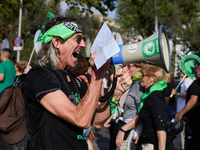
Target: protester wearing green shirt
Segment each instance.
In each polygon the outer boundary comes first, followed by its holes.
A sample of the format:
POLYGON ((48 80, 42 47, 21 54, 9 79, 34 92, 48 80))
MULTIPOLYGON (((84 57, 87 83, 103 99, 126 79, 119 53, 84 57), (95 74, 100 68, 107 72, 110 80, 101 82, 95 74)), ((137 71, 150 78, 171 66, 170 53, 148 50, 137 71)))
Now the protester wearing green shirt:
POLYGON ((2 62, 0 64, 0 92, 1 92, 7 87, 13 84, 15 80, 16 76, 16 72, 14 64, 10 61, 11 50, 7 48, 4 48, 1 52, 1 60, 2 62))

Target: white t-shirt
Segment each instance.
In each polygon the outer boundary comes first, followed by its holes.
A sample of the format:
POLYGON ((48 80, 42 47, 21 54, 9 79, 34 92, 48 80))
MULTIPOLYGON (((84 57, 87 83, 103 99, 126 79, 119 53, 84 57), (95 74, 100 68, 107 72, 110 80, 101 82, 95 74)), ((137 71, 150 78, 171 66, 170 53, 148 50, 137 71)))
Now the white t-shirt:
MULTIPOLYGON (((182 82, 181 86, 181 90, 180 94, 186 94, 187 90, 194 80, 192 78, 188 77, 182 82)), ((181 97, 178 97, 177 100, 177 113, 178 113, 185 107, 186 99, 181 97)))

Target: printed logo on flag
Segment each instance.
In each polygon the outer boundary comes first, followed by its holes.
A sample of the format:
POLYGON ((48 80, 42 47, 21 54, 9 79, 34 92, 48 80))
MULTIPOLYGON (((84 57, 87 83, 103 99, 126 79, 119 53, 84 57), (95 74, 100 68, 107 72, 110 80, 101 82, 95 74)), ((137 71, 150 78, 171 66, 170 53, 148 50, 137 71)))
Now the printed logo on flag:
POLYGON ((142 51, 144 58, 149 57, 156 56, 154 55, 160 54, 160 52, 158 44, 158 38, 155 39, 147 42, 144 42, 142 45, 142 51))

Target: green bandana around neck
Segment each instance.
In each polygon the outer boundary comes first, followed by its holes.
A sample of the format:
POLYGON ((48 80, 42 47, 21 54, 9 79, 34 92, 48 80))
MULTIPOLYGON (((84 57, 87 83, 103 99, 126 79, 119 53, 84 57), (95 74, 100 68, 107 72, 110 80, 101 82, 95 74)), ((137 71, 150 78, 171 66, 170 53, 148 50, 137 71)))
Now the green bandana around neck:
POLYGON ((140 76, 143 74, 140 72, 139 71, 136 75, 131 78, 133 82, 132 84, 134 84, 134 81, 136 81, 140 79, 140 76))
POLYGON ((79 28, 77 24, 73 22, 63 22, 65 23, 61 23, 53 27, 46 31, 44 35, 43 34, 42 39, 45 44, 51 41, 53 35, 54 36, 58 36, 62 38, 64 41, 67 38, 71 37, 74 34, 80 32, 82 33, 83 31, 79 28))
POLYGON ((162 80, 163 81, 158 82, 151 86, 149 92, 147 92, 143 93, 141 98, 141 102, 138 109, 138 111, 139 113, 144 104, 144 101, 152 92, 157 91, 163 91, 167 86, 167 85, 166 81, 162 80))

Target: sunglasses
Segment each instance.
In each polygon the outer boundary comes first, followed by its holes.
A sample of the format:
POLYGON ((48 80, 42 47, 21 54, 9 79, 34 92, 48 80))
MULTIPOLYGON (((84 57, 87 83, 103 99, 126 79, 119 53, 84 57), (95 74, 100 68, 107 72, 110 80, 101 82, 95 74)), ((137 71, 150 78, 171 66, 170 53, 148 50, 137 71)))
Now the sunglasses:
POLYGON ((79 35, 75 37, 71 37, 75 39, 76 39, 78 44, 80 44, 81 41, 84 37, 81 35, 79 35))
POLYGON ((141 78, 148 76, 147 74, 143 74, 142 73, 141 78))

